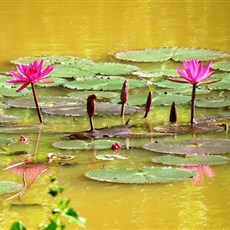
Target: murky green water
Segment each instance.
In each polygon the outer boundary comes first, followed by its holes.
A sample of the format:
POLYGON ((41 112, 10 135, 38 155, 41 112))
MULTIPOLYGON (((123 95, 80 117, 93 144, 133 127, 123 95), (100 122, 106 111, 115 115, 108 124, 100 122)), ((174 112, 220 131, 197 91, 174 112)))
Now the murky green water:
MULTIPOLYGON (((166 1, 58 1, 0 1, 0 72, 7 71, 14 69, 13 65, 9 64, 9 60, 22 56, 47 55, 70 55, 91 58, 96 61, 115 61, 111 54, 123 50, 149 48, 169 46, 209 48, 230 51, 229 41, 230 31, 228 23, 230 18, 229 14, 230 2, 204 1, 200 2, 192 1, 166 1)), ((124 140, 114 138, 114 141, 119 141, 125 145, 129 144, 130 148, 121 150, 121 154, 129 157, 128 160, 107 162, 95 160, 95 155, 107 151, 80 151, 60 150, 52 147, 52 143, 59 141, 63 133, 89 130, 88 117, 76 118, 44 115, 45 124, 46 128, 42 132, 35 160, 44 161, 48 153, 75 156, 74 165, 68 165, 52 164, 46 173, 57 175, 58 181, 66 188, 63 195, 71 199, 71 204, 80 214, 88 219, 87 229, 226 229, 230 228, 229 214, 230 206, 229 193, 230 175, 229 164, 210 167, 215 175, 211 178, 204 176, 203 181, 194 185, 191 181, 172 184, 140 185, 125 185, 111 184, 92 181, 84 177, 84 172, 104 166, 136 168, 153 165, 149 159, 158 154, 137 148, 151 141, 159 140, 188 139, 195 137, 191 135, 179 135, 175 137, 134 139, 124 140)), ((0 206, 0 229, 8 229, 13 221, 20 220, 30 229, 36 229, 38 223, 45 222, 50 214, 50 204, 55 202, 47 193, 48 182, 44 179, 45 174, 40 176, 19 202, 15 199, 0 206)), ((25 159, 28 155, 5 156, 6 152, 25 151, 33 155, 38 132, 12 132, 6 134, 6 126, 0 126, 0 137, 8 136, 19 140, 20 135, 24 135, 30 139, 28 143, 15 143, 7 147, 1 154, 0 169, 1 169, 0 180, 11 180, 21 182, 22 178, 18 177, 10 171, 2 171, 8 164, 25 159)), ((132 130, 138 132, 144 132, 148 130, 149 124, 153 127, 159 125, 168 124, 169 107, 154 107, 147 121, 142 118, 144 114, 134 114, 131 119, 131 124, 139 124, 132 130)), ((21 124, 29 124, 38 123, 35 110, 10 108, 1 111, 1 113, 21 117, 21 124)), ((96 128, 122 124, 122 120, 119 116, 97 117, 94 120, 96 128)), ((48 90, 39 87, 38 95, 57 95, 64 96, 73 91, 61 88, 48 90)), ((197 117, 228 114, 229 110, 197 109, 197 117)), ((179 118, 179 123, 185 123, 189 121, 189 106, 178 106, 179 118)), ((222 139, 229 139, 229 134, 225 132, 201 134, 195 136, 222 139)), ((161 64, 147 64, 141 66, 147 68, 161 66, 161 64)), ((167 61, 163 65, 176 67, 177 65, 167 61)), ((131 92, 141 94, 148 91, 144 89, 131 92)), ((1 195, 1 200, 10 195, 1 195)), ((77 229, 72 226, 66 229, 77 229)), ((2 102, 8 98, 1 98, 2 102)), ((131 116, 126 115, 126 120, 131 116)), ((228 97, 229 93, 224 92, 228 97)))

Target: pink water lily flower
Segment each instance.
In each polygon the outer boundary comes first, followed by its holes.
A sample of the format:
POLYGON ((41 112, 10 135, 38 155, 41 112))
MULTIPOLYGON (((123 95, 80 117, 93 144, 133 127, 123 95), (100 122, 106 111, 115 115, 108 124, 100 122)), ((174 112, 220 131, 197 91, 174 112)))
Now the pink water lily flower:
POLYGON ((41 60, 40 64, 36 59, 34 62, 27 65, 23 65, 23 64, 16 66, 18 73, 13 71, 8 72, 15 78, 13 79, 7 80, 7 82, 17 84, 23 84, 17 91, 17 92, 22 90, 28 86, 29 84, 36 83, 52 83, 52 82, 44 80, 45 78, 49 77, 50 72, 54 69, 54 66, 47 66, 43 71, 42 69, 44 64, 44 60, 41 60))
POLYGON ((35 87, 35 83, 52 83, 52 82, 44 80, 45 78, 49 77, 50 72, 54 69, 54 66, 48 65, 43 71, 44 60, 41 60, 40 63, 36 59, 34 62, 27 65, 22 65, 24 64, 18 65, 16 67, 18 72, 10 71, 9 73, 12 75, 13 79, 7 80, 7 82, 15 84, 22 84, 22 86, 16 91, 18 92, 22 90, 28 86, 30 84, 32 85, 31 86, 38 115, 40 123, 43 123, 42 115, 40 110, 40 106, 39 106, 36 92, 35 87))
POLYGON ((192 93, 191 106, 191 114, 190 123, 192 127, 195 123, 194 119, 195 115, 195 101, 196 89, 198 84, 209 84, 217 82, 219 80, 216 80, 208 82, 202 82, 214 74, 214 73, 215 72, 210 70, 212 62, 208 62, 208 63, 203 69, 203 65, 202 62, 194 59, 192 59, 189 61, 183 60, 183 63, 184 69, 182 69, 178 67, 177 69, 178 73, 181 77, 185 79, 186 80, 182 80, 174 78, 169 77, 168 80, 181 83, 189 83, 193 85, 192 93))
POLYGON ((214 74, 214 71, 211 71, 210 69, 212 62, 208 62, 208 63, 203 69, 203 65, 202 62, 197 60, 192 59, 189 61, 183 60, 183 63, 184 69, 182 69, 178 67, 177 69, 178 73, 181 77, 185 79, 185 82, 184 80, 180 80, 173 78, 168 78, 168 80, 169 80, 182 83, 201 84, 206 84, 213 83, 211 82, 204 82, 202 83, 202 81, 208 78, 214 74))

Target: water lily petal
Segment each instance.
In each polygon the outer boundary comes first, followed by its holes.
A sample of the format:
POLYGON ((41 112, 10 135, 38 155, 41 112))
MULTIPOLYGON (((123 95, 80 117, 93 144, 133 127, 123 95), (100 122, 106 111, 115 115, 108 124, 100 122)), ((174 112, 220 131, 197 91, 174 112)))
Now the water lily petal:
POLYGON ((21 86, 18 90, 15 91, 18 92, 22 90, 27 87, 30 83, 31 82, 27 82, 21 86))

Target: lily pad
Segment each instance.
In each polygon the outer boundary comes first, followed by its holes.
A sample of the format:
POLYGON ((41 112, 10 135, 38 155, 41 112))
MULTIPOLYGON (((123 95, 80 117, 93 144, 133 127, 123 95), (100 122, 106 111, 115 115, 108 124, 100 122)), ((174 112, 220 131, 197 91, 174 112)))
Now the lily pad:
MULTIPOLYGON (((82 103, 86 101, 78 98, 62 97, 53 97, 49 96, 47 97, 39 97, 39 103, 41 107, 51 107, 57 105, 67 106, 68 105, 77 105, 82 103)), ((6 104, 12 107, 19 108, 36 108, 33 98, 29 97, 30 98, 20 98, 12 99, 5 101, 6 104)))
MULTIPOLYGON (((64 87, 72 89, 85 90, 121 90, 121 88, 123 84, 125 79, 121 77, 116 77, 112 76, 108 77, 102 77, 96 76, 98 77, 91 78, 79 79, 79 78, 74 81, 64 84, 64 87)), ((129 84, 130 88, 140 88, 146 86, 146 81, 141 80, 129 79, 129 84)))
POLYGON ((115 54, 115 58, 128 61, 139 62, 156 62, 165 61, 171 59, 178 61, 193 59, 197 59, 202 61, 205 60, 213 60, 227 57, 230 55, 227 53, 222 51, 216 50, 205 49, 189 48, 182 48, 173 47, 169 48, 162 48, 150 49, 142 50, 130 51, 126 51, 120 52, 115 54))
POLYGON ((73 92, 68 94, 69 97, 78 97, 82 98, 87 99, 88 96, 92 94, 95 94, 97 96, 97 100, 104 99, 116 98, 117 96, 119 99, 120 95, 120 94, 115 92, 111 92, 99 91, 79 91, 77 92, 73 92))
POLYGON ((82 57, 66 56, 31 56, 29 57, 21 57, 11 61, 12 63, 17 64, 28 64, 36 60, 40 61, 40 60, 44 59, 46 65, 73 65, 75 64, 80 65, 80 63, 89 63, 93 62, 89 59, 81 58, 82 57))
POLYGON ((199 101, 197 101, 196 105, 197 107, 206 108, 228 108, 230 105, 230 98, 228 97, 217 98, 219 97, 215 98, 209 98, 203 99, 199 101))
POLYGON ((208 154, 206 155, 217 154, 223 154, 230 153, 230 140, 226 139, 197 139, 195 140, 189 140, 180 142, 176 141, 170 142, 158 142, 147 144, 143 146, 144 149, 160 153, 174 154, 189 155, 194 154, 201 155, 208 154))
MULTIPOLYGON (((198 124, 192 127, 189 125, 171 126, 173 125, 161 127, 154 127, 153 129, 158 132, 164 133, 179 134, 187 134, 192 133, 190 134, 206 133, 222 131, 226 130, 226 127, 222 125, 206 125, 198 124)), ((199 121, 200 120, 199 118, 195 121, 199 121)), ((201 123, 205 123, 206 122, 202 122, 203 118, 201 121, 201 123)), ((206 123, 209 122, 208 120, 206 123)))
POLYGON ((230 61, 222 61, 218 62, 212 64, 212 69, 216 69, 224 71, 230 71, 230 61))
POLYGON ((103 155, 96 155, 96 159, 101 160, 109 161, 117 159, 124 160, 128 159, 128 157, 125 157, 119 154, 105 154, 103 155))
POLYGON ((16 183, 17 182, 7 181, 0 181, 0 194, 3 194, 16 192, 20 191, 23 187, 22 184, 16 183))
POLYGON ((152 158, 152 162, 157 163, 159 163, 167 165, 186 166, 207 165, 216 165, 225 164, 229 163, 230 158, 216 155, 191 155, 183 157, 170 155, 165 155, 167 156, 159 156, 152 158))
POLYGON ((21 119, 19 117, 8 115, 4 115, 0 114, 0 123, 4 123, 19 122, 21 119))
POLYGON ((31 93, 31 90, 26 89, 22 90, 24 91, 16 92, 16 89, 15 88, 11 88, 1 87, 0 90, 0 98, 1 96, 8 97, 19 97, 27 95, 31 93))
MULTIPOLYGON (((83 104, 67 105, 63 105, 63 104, 59 106, 60 105, 50 107, 46 107, 42 109, 43 112, 48 114, 55 115, 74 116, 84 116, 87 114, 86 109, 86 104, 85 104, 81 103, 83 104)), ((103 103, 101 103, 97 102, 96 107, 96 114, 99 115, 119 115, 121 110, 121 104, 103 103)), ((140 109, 139 107, 127 105, 125 108, 125 114, 132 114, 136 113, 140 111, 140 109)))
POLYGON ((108 140, 95 140, 91 142, 87 142, 79 140, 63 140, 65 141, 61 141, 54 143, 53 144, 54 147, 62 149, 77 150, 81 150, 98 149, 110 149, 112 145, 113 143, 114 145, 114 141, 108 140))
POLYGON ((174 53, 172 59, 176 61, 181 61, 185 59, 185 60, 196 59, 201 61, 208 60, 214 60, 227 57, 229 56, 229 54, 223 51, 217 50, 204 49, 190 48, 177 48, 174 53))
POLYGON ((214 84, 209 85, 208 88, 212 90, 230 90, 230 78, 226 79, 228 78, 225 78, 221 80, 222 81, 217 82, 214 84))
POLYGON ((137 62, 158 62, 168 60, 172 57, 174 52, 175 52, 176 47, 172 48, 163 48, 149 49, 141 50, 129 51, 125 51, 119 52, 115 54, 115 58, 122 60, 137 62))
MULTIPOLYGON (((191 88, 183 88, 179 90, 176 88, 173 88, 169 89, 161 89, 156 91, 157 94, 173 95, 177 94, 185 96, 188 96, 192 94, 192 92, 191 88)), ((201 95, 205 94, 205 95, 210 93, 212 91, 208 89, 205 89, 203 86, 202 88, 198 88, 196 91, 196 95, 201 95)))
POLYGON ((99 181, 114 183, 138 184, 164 183, 170 183, 178 181, 182 181, 193 177, 197 174, 190 170, 180 169, 181 168, 163 167, 142 167, 144 168, 138 170, 134 169, 120 168, 104 168, 90 171, 86 173, 85 172, 85 176, 91 179, 99 181))
POLYGON ((1 136, 0 141, 0 148, 1 150, 6 146, 16 141, 15 140, 15 139, 7 137, 3 136, 5 137, 1 136))
POLYGON ((144 78, 155 78, 164 76, 177 77, 178 77, 178 72, 176 70, 172 69, 159 69, 161 70, 157 69, 159 70, 143 70, 134 72, 133 74, 144 78))
MULTIPOLYGON (((154 82, 153 84, 159 87, 165 88, 176 89, 178 90, 179 89, 191 88, 191 85, 189 84, 179 84, 176 82, 171 81, 167 80, 163 80, 163 81, 154 82)), ((182 80, 180 79, 178 78, 178 80, 182 80)))

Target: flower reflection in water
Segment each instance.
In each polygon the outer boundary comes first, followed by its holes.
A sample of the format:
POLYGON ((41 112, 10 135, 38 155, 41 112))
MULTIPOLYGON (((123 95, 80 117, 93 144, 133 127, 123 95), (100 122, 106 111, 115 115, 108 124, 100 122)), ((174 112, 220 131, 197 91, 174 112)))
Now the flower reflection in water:
POLYGON ((211 167, 208 165, 200 165, 196 166, 183 166, 183 168, 191 170, 198 173, 197 176, 195 176, 192 180, 192 184, 194 184, 194 185, 199 183, 203 183, 205 178, 205 177, 212 178, 216 175, 215 174, 211 167))

